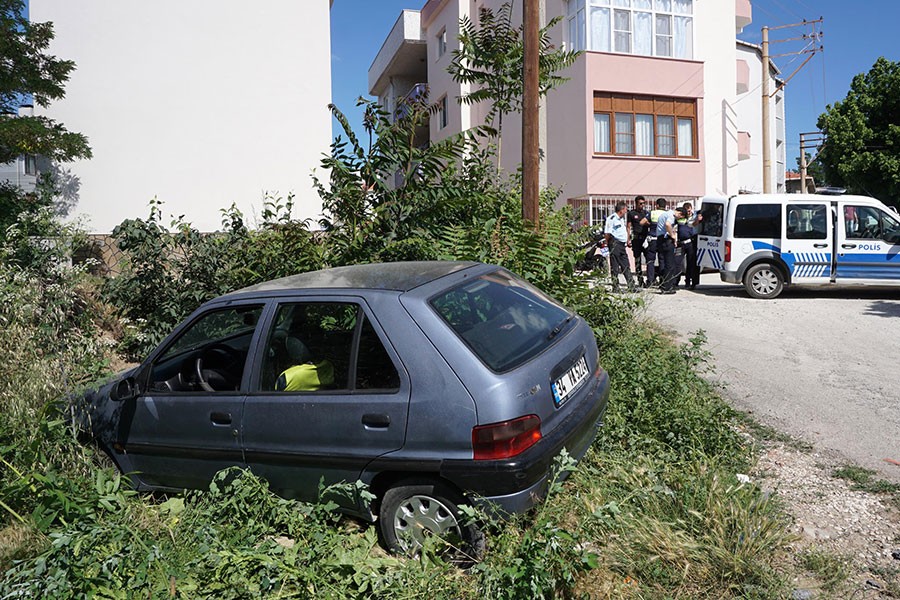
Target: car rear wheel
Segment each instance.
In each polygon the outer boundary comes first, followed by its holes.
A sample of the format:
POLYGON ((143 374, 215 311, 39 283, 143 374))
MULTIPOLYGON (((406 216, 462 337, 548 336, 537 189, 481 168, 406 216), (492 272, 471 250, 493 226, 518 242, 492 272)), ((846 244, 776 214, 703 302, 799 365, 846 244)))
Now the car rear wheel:
POLYGON ((458 507, 465 503, 465 499, 449 486, 439 481, 404 481, 389 489, 383 496, 379 512, 379 527, 385 546, 393 552, 417 555, 429 536, 438 536, 448 544, 444 556, 455 562, 470 563, 480 556, 483 546, 483 535, 474 524, 464 522, 458 507))
POLYGON ((751 297, 759 299, 771 299, 776 297, 782 292, 784 285, 784 278, 780 270, 776 267, 768 263, 760 263, 749 268, 744 277, 744 285, 746 290, 751 297))

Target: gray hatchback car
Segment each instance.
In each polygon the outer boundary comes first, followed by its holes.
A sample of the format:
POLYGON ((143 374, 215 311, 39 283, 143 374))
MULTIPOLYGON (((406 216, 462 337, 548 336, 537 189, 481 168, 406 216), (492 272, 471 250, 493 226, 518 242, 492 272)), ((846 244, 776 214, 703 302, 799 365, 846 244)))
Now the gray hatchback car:
POLYGON ((457 507, 468 502, 512 513, 526 511, 543 496, 553 460, 564 448, 576 459, 584 455, 595 436, 606 407, 609 385, 591 328, 583 320, 529 284, 500 267, 468 262, 412 262, 351 266, 306 273, 249 287, 205 303, 156 348, 142 364, 85 396, 92 436, 140 490, 206 489, 216 471, 233 466, 245 467, 267 480, 275 494, 316 502, 321 484, 363 481, 378 499, 371 504, 356 496, 341 499, 343 511, 378 522, 385 546, 397 550, 420 544, 426 532, 453 535, 470 542, 478 532, 461 520, 457 507))

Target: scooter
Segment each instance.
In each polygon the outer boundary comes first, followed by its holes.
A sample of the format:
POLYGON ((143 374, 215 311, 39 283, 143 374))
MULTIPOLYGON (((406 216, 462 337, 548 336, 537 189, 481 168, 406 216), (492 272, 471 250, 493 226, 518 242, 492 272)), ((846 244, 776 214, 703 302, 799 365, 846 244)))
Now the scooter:
POLYGON ((582 246, 584 253, 583 257, 576 265, 576 269, 580 271, 597 271, 606 272, 608 269, 608 264, 609 250, 603 233, 599 232, 591 232, 591 239, 582 246))

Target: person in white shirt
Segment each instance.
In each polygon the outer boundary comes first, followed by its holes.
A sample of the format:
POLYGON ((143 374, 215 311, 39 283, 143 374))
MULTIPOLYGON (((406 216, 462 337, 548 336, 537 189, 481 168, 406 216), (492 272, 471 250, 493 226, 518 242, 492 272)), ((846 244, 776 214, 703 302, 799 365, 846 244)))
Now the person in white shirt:
POLYGON ((627 212, 626 203, 618 202, 615 207, 615 213, 609 216, 606 220, 604 231, 610 255, 610 270, 612 282, 612 288, 614 292, 619 291, 619 273, 624 274, 629 291, 635 291, 634 281, 628 258, 627 249, 632 243, 628 240, 627 221, 626 216, 627 212))
MULTIPOLYGON (((660 288, 660 294, 673 294, 679 271, 679 267, 676 263, 675 254, 675 248, 677 237, 677 229, 676 220, 685 216, 684 207, 679 206, 671 210, 667 210, 659 216, 656 227, 657 245, 657 251, 660 262, 661 279, 660 288)), ((664 209, 667 201, 663 198, 657 198, 657 208, 664 209)))

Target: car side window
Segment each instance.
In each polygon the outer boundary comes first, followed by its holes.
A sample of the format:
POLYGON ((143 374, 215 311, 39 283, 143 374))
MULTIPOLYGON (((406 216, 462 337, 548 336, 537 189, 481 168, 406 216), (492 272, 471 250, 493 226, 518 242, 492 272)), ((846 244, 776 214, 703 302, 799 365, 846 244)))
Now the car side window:
POLYGON ((370 322, 366 319, 360 306, 354 303, 326 302, 283 303, 278 309, 267 339, 260 383, 261 391, 293 393, 359 389, 374 390, 395 390, 399 388, 399 374, 370 322))
POLYGON ((751 238, 776 239, 781 237, 781 206, 777 204, 758 204, 746 203, 737 205, 735 213, 734 238, 751 238))
POLYGON ((786 239, 802 239, 823 240, 828 238, 828 207, 823 204, 788 204, 786 208, 787 222, 786 239))
POLYGON ((250 344, 263 309, 263 305, 243 305, 220 310, 213 310, 202 315, 177 337, 154 362, 150 372, 150 390, 154 392, 233 392, 239 389, 244 373, 250 344))
POLYGON ((900 222, 894 217, 877 208, 866 206, 853 206, 849 205, 844 208, 845 224, 848 239, 862 239, 885 240, 895 244, 900 240, 900 222))

